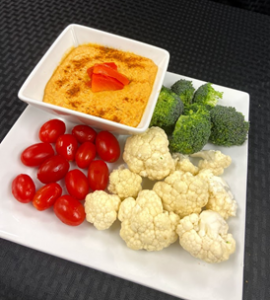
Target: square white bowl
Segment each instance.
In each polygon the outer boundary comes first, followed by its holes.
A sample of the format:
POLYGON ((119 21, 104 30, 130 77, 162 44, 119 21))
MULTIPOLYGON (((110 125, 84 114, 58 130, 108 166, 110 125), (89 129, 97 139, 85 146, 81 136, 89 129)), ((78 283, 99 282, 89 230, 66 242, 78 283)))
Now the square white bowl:
POLYGON ((144 43, 116 35, 76 24, 72 24, 67 27, 63 31, 48 50, 30 74, 19 91, 18 96, 22 101, 54 114, 71 122, 78 123, 83 123, 96 128, 104 130, 108 130, 120 134, 137 134, 146 131, 149 126, 159 93, 163 83, 168 66, 170 56, 167 50, 144 43), (69 109, 43 102, 43 96, 45 87, 61 60, 68 50, 81 44, 87 43, 93 43, 120 50, 132 52, 138 55, 146 57, 150 59, 158 66, 158 70, 151 94, 140 123, 137 127, 132 127, 98 117, 79 112, 69 109))

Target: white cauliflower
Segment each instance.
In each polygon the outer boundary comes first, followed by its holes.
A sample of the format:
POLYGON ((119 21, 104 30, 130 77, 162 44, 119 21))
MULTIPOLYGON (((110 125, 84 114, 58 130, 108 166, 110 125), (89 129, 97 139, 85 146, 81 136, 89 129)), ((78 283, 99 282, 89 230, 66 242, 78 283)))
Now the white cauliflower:
POLYGON ((235 252, 235 241, 232 235, 228 233, 229 226, 223 218, 216 212, 206 210, 199 214, 192 214, 180 220, 180 222, 177 228, 177 233, 179 236, 179 242, 181 246, 193 256, 209 263, 219 263, 228 260, 230 255, 235 252))
POLYGON ((199 171, 199 168, 193 164, 190 160, 188 155, 184 155, 180 153, 174 153, 172 156, 175 162, 175 170, 186 172, 190 172, 192 175, 196 175, 199 171))
POLYGON ((166 178, 163 182, 159 182, 155 183, 153 189, 162 200, 163 204, 165 210, 178 214, 181 218, 188 215, 192 213, 200 213, 202 209, 206 204, 208 200, 209 193, 208 192, 208 183, 202 178, 195 176, 188 172, 176 171, 166 178))
POLYGON ((168 148, 169 142, 166 134, 162 128, 156 127, 151 127, 145 132, 141 134, 134 135, 127 138, 125 146, 123 155, 123 159, 126 163, 131 171, 143 177, 147 177, 152 180, 160 180, 164 178, 174 171, 175 168, 174 161, 170 153, 168 148))
POLYGON ((203 159, 204 160, 200 160, 198 166, 200 170, 205 169, 212 170, 213 175, 219 175, 223 174, 225 168, 227 168, 231 163, 231 157, 224 154, 220 151, 212 150, 205 150, 198 152, 191 155, 191 157, 198 157, 203 159))
POLYGON ((206 205, 206 209, 212 210, 218 212, 224 219, 228 219, 231 216, 236 216, 237 204, 230 190, 230 188, 226 181, 220 177, 213 175, 212 170, 201 170, 198 176, 208 181, 209 187, 209 199, 206 205))
POLYGON ((141 176, 138 175, 125 168, 126 167, 122 165, 117 169, 112 172, 109 177, 109 182, 108 189, 111 193, 116 194, 123 200, 124 199, 128 197, 137 197, 138 193, 140 192, 142 188, 141 184, 142 180, 141 176))
POLYGON ((120 205, 118 213, 118 219, 122 222, 126 219, 130 219, 131 217, 133 207, 136 205, 136 202, 134 198, 133 197, 129 197, 125 199, 120 205))
POLYGON ((126 243, 128 247, 134 250, 139 250, 144 249, 148 251, 159 251, 173 243, 177 240, 176 227, 179 222, 179 217, 175 214, 164 211, 161 200, 155 192, 150 190, 142 190, 139 194, 136 200, 130 197, 126 199, 121 203, 118 217, 121 222, 122 220, 121 226, 120 235, 126 243))
POLYGON ((117 218, 117 213, 121 202, 120 198, 116 195, 111 195, 103 191, 96 191, 91 193, 86 196, 85 203, 86 220, 91 223, 99 230, 104 230, 109 228, 114 222, 117 218))

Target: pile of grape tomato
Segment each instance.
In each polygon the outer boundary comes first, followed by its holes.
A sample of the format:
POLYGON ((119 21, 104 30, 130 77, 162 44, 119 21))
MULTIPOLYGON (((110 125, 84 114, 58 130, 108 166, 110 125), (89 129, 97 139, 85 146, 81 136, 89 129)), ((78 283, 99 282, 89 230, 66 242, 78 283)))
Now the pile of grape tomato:
POLYGON ((36 168, 36 175, 39 182, 44 185, 36 191, 36 186, 32 178, 26 174, 20 174, 12 181, 12 194, 19 202, 26 203, 32 202, 33 205, 37 210, 42 211, 53 208, 55 215, 64 223, 71 226, 79 226, 85 219, 84 207, 82 201, 90 191, 101 190, 105 190, 108 184, 109 176, 109 170, 106 162, 111 163, 117 161, 120 156, 120 146, 115 136, 111 133, 107 131, 101 131, 97 133, 94 129, 87 125, 75 125, 70 132, 67 132, 66 124, 62 120, 56 119, 51 119, 43 124, 39 130, 39 137, 40 141, 30 146, 23 150, 20 157, 23 164, 28 167, 36 168), (63 179, 65 189, 62 189, 59 181, 63 179))

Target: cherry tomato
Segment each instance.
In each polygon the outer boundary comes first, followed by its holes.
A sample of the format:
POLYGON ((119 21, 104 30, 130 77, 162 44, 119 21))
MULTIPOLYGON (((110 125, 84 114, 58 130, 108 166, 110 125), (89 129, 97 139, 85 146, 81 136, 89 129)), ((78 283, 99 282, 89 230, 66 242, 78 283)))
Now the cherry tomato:
POLYGON ((38 143, 30 146, 23 151, 21 155, 21 160, 24 165, 32 167, 38 166, 48 158, 53 156, 54 154, 54 150, 50 143, 38 143))
POLYGON ((39 137, 42 142, 55 143, 57 139, 59 136, 64 134, 66 130, 66 126, 64 122, 58 119, 51 119, 42 125, 39 132, 39 137))
POLYGON ((73 161, 75 158, 76 152, 78 147, 78 143, 75 137, 71 134, 65 134, 58 137, 58 138, 56 142, 56 149, 57 153, 62 155, 63 156, 69 161, 73 161))
POLYGON ((40 188, 36 193, 33 199, 33 204, 36 209, 40 211, 46 210, 46 209, 50 208, 61 195, 62 194, 62 190, 61 186, 57 183, 50 183, 40 188))
POLYGON ((94 143, 97 134, 95 130, 90 127, 86 125, 76 125, 72 130, 72 134, 75 136, 79 143, 90 142, 94 143))
POLYGON ((33 200, 36 190, 35 185, 32 179, 29 175, 25 174, 20 174, 13 180, 12 185, 12 193, 16 200, 17 200, 22 203, 27 203, 33 200))
POLYGON ((83 172, 77 169, 75 169, 68 172, 65 178, 65 182, 68 193, 75 198, 79 200, 84 200, 89 191, 89 183, 87 178, 83 172))
POLYGON ((54 156, 49 158, 40 165, 38 169, 37 176, 37 177, 41 182, 46 184, 49 183, 55 182, 63 178, 64 178, 68 171, 70 166, 68 161, 61 155, 56 155, 54 156))
POLYGON ((114 135, 107 131, 101 131, 97 134, 96 141, 96 146, 97 152, 101 159, 102 159, 107 162, 111 163, 117 161, 120 156, 120 146, 118 141, 114 135))
POLYGON ((104 161, 100 160, 96 160, 91 162, 88 171, 88 178, 90 187, 93 191, 98 190, 104 190, 107 186, 109 178, 109 170, 107 165, 104 161))
POLYGON ((69 195, 64 195, 59 198, 56 201, 54 205, 54 211, 57 217, 64 223, 71 226, 77 226, 81 224, 85 219, 86 214, 85 213, 84 206, 76 199, 69 195))
POLYGON ((90 142, 84 142, 78 149, 75 156, 75 161, 79 168, 88 168, 92 160, 95 158, 96 154, 96 148, 94 144, 90 142))

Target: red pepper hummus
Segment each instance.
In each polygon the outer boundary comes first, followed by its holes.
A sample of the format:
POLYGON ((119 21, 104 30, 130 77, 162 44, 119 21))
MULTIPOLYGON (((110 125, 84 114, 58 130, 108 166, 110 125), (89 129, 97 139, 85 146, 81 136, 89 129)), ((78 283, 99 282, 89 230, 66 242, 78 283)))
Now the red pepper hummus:
POLYGON ((150 59, 130 53, 94 44, 85 44, 72 49, 64 58, 53 74, 46 86, 43 101, 52 104, 103 118, 133 127, 137 127, 140 121, 150 96, 158 69, 157 65, 150 59), (117 66, 117 70, 129 79, 129 84, 120 90, 112 91, 105 91, 93 93, 91 89, 86 83, 90 81, 86 70, 96 64, 113 61, 117 66))

